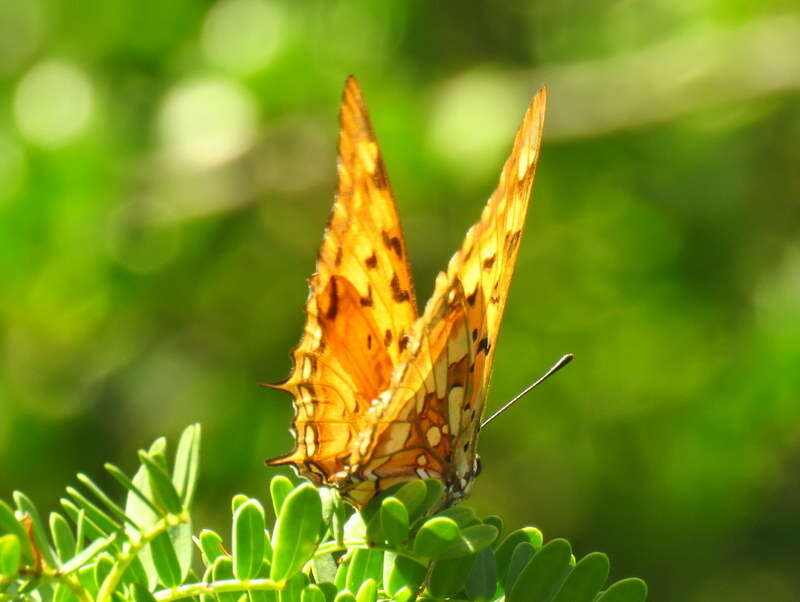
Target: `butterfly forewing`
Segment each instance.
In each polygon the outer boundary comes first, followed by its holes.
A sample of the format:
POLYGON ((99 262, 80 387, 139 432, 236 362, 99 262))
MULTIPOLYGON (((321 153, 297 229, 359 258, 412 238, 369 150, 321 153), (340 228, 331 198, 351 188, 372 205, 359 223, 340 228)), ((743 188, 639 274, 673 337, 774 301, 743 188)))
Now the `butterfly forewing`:
MULTIPOLYGON (((445 481, 450 503, 465 495, 476 471, 475 456, 479 425, 484 408, 499 329, 517 256, 539 152, 546 97, 543 89, 534 98, 516 135, 512 151, 503 168, 498 185, 483 211, 480 221, 469 230, 461 247, 451 259, 445 272, 438 277, 433 294, 411 335, 413 355, 406 367, 396 370, 389 390, 382 395, 382 402, 370 427, 360 435, 364 458, 371 458, 376 448, 385 445, 383 432, 399 417, 416 413, 422 431, 426 433, 425 413, 447 416, 446 433, 448 454, 445 458, 441 472, 429 472, 445 481), (443 324, 464 324, 463 328, 447 328, 443 347, 439 334, 443 324), (421 393, 429 399, 420 410, 419 401, 421 393), (443 306, 452 308, 449 312, 440 311, 443 306)), ((428 453, 435 457, 437 446, 429 445, 428 453)), ((415 466, 415 472, 420 473, 421 466, 415 466)), ((368 472, 364 477, 375 478, 368 472)))
POLYGON ((299 472, 317 483, 337 484, 349 466, 347 459, 349 446, 358 433, 366 427, 366 412, 371 400, 388 386, 392 371, 405 347, 409 330, 417 318, 416 300, 402 232, 387 175, 360 90, 354 78, 349 78, 345 87, 340 115, 337 195, 318 257, 316 274, 310 279, 310 292, 306 307, 307 321, 300 344, 293 352, 294 369, 285 381, 271 386, 293 394, 295 408, 294 431, 296 439, 295 449, 288 454, 270 461, 271 465, 293 464, 299 472))

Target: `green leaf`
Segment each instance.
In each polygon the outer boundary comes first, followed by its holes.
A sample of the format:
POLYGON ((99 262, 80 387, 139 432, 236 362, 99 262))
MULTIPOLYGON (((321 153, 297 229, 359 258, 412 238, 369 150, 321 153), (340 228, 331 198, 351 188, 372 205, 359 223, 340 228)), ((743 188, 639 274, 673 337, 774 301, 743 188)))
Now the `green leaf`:
POLYGON ((235 513, 239 507, 250 499, 249 497, 243 494, 237 494, 232 498, 231 505, 231 514, 235 513))
POLYGON ((55 589, 52 602, 78 602, 78 599, 72 591, 67 587, 63 584, 58 584, 55 589))
POLYGON ((158 504, 172 514, 177 515, 183 511, 183 506, 179 495, 174 486, 170 477, 164 468, 161 461, 156 458, 160 458, 155 452, 151 453, 145 452, 140 450, 139 457, 148 474, 152 492, 158 504))
POLYGON ((555 539, 543 547, 523 569, 513 586, 507 602, 548 602, 553 599, 570 571, 571 548, 568 542, 562 539, 555 539))
POLYGON ((608 578, 609 570, 609 562, 607 556, 601 553, 596 552, 587 555, 576 565, 564 583, 555 599, 555 602, 592 602, 608 578))
POLYGON ((19 568, 21 560, 21 544, 17 535, 13 534, 8 534, 0 537, 0 576, 6 579, 10 579, 15 576, 19 568))
POLYGON ((508 566, 506 575, 503 587, 505 592, 510 593, 520 573, 530 561, 536 552, 535 548, 530 544, 526 542, 521 542, 515 548, 508 566))
POLYGON ((326 602, 325 596, 321 589, 315 585, 309 585, 302 591, 301 598, 301 602, 326 602))
POLYGON ((498 534, 496 528, 490 525, 482 524, 477 524, 461 529, 461 537, 467 548, 469 553, 474 553, 491 546, 496 541, 498 534))
POLYGON ((428 509, 426 505, 429 495, 429 487, 426 481, 415 479, 403 484, 392 496, 396 498, 404 505, 408 513, 410 522, 414 521, 425 514, 428 509))
POLYGON ((315 580, 317 583, 334 581, 337 572, 338 566, 334 557, 332 554, 325 554, 323 555, 314 557, 312 560, 312 568, 315 580))
POLYGON ((207 566, 214 564, 217 558, 226 555, 224 549, 222 538, 216 532, 206 529, 201 532, 198 539, 198 544, 202 552, 204 562, 207 566))
POLYGON ((347 520, 344 526, 344 540, 361 539, 365 538, 367 529, 361 512, 354 512, 347 520))
POLYGON ((199 424, 194 424, 186 428, 181 435, 177 449, 174 466, 172 480, 184 507, 188 508, 191 504, 196 486, 199 464, 201 428, 199 424))
POLYGON ((466 586, 467 597, 471 600, 483 602, 493 599, 496 590, 497 576, 495 559, 493 551, 489 548, 485 548, 478 553, 467 581, 466 586))
POLYGON ((337 587, 331 582, 320 582, 322 583, 317 583, 317 585, 323 593, 325 597, 326 602, 334 602, 338 591, 337 587))
POLYGON ((96 596, 99 588, 95 578, 95 564, 89 564, 83 566, 78 570, 77 575, 80 584, 92 594, 92 596, 96 596))
POLYGON ((351 592, 347 590, 343 590, 338 593, 335 599, 335 602, 356 602, 356 598, 351 592))
POLYGON ((498 576, 498 580, 501 584, 505 582, 511 557, 517 545, 522 542, 529 543, 533 548, 537 550, 541 548, 543 540, 542 534, 539 530, 532 527, 526 527, 521 529, 511 532, 496 549, 495 554, 498 576))
POLYGON ((337 544, 342 544, 344 537, 344 526, 347 518, 345 505, 342 500, 337 490, 333 488, 321 487, 319 490, 321 495, 323 522, 327 526, 330 536, 337 544))
POLYGON ((239 579, 250 579, 256 576, 263 562, 264 550, 264 538, 265 522, 263 508, 256 500, 252 499, 239 506, 233 517, 233 565, 234 575, 239 579))
POLYGON ((72 487, 67 487, 66 491, 74 501, 79 508, 84 510, 87 519, 100 530, 104 537, 121 528, 121 524, 108 515, 105 511, 95 504, 76 489, 72 487))
POLYGON ((181 584, 182 578, 182 573, 180 564, 173 544, 169 536, 166 532, 162 532, 153 539, 150 543, 152 558, 154 565, 161 583, 168 587, 175 587, 181 584))
POLYGON ((101 552, 112 545, 118 538, 118 534, 113 535, 95 540, 88 546, 67 562, 60 567, 61 572, 66 574, 74 571, 84 565, 101 552))
POLYGON ((406 556, 400 556, 390 551, 384 552, 384 560, 383 564, 384 568, 383 579, 384 588, 390 595, 395 596, 403 589, 407 588, 412 591, 417 591, 425 578, 427 571, 427 567, 406 556))
POLYGON ((422 514, 430 512, 430 510, 438 505, 444 493, 444 484, 440 481, 436 479, 427 479, 424 481, 426 488, 426 493, 422 505, 422 514))
POLYGON ((156 602, 155 598, 145 586, 139 583, 135 583, 131 586, 130 591, 132 595, 133 602, 156 602))
POLYGON ((143 585, 148 585, 148 576, 139 557, 135 557, 131 562, 124 576, 126 577, 129 583, 139 583, 143 585))
POLYGON ((377 582, 371 578, 363 582, 356 595, 356 602, 376 602, 377 598, 377 582))
POLYGON ((183 582, 188 574, 191 566, 193 552, 192 537, 191 533, 192 529, 191 523, 185 522, 172 526, 168 530, 168 534, 176 552, 181 570, 181 582, 183 582))
POLYGON ((453 597, 463 588, 472 569, 475 559, 475 555, 470 556, 435 561, 428 582, 427 588, 429 592, 438 598, 453 597))
POLYGON ((285 587, 280 593, 279 596, 280 602, 301 602, 302 593, 309 583, 308 577, 303 573, 297 573, 286 582, 285 587))
POLYGON ((50 515, 49 525, 52 540, 59 558, 62 563, 72 558, 77 552, 75 537, 69 524, 65 518, 59 513, 53 512, 50 515))
POLYGON ((70 500, 65 498, 61 498, 60 503, 68 515, 76 524, 76 539, 79 543, 84 539, 94 540, 107 537, 108 535, 104 530, 97 526, 92 520, 88 518, 84 509, 79 507, 70 500))
POLYGON ((23 526, 17 519, 12 508, 2 500, 0 500, 0 529, 10 534, 16 535, 19 541, 22 558, 26 563, 33 563, 33 558, 32 551, 23 526))
POLYGON ((130 518, 126 516, 123 510, 91 479, 86 475, 80 472, 77 476, 78 480, 85 485, 96 498, 103 503, 106 507, 116 518, 118 522, 130 521, 130 518))
POLYGON ((352 557, 348 552, 340 563, 335 576, 334 583, 338 590, 342 590, 346 589, 347 575, 349 571, 350 564, 352 557))
POLYGON ((273 477, 270 483, 270 494, 275 514, 276 517, 280 516, 280 512, 284 502, 295 487, 287 477, 280 475, 273 477))
POLYGON ((385 534, 384 536, 381 520, 380 512, 379 510, 371 515, 367 524, 366 534, 367 544, 371 546, 380 545, 384 545, 385 539, 385 534))
POLYGON ((271 564, 272 560, 273 552, 271 537, 269 532, 266 528, 264 531, 264 562, 271 564))
POLYGON ((346 589, 357 592, 362 584, 369 579, 377 581, 381 580, 383 567, 383 551, 379 549, 356 549, 353 553, 350 562, 345 585, 346 589))
POLYGON ((105 552, 98 556, 97 561, 95 564, 95 580, 98 585, 102 585, 105 579, 112 570, 114 566, 114 561, 108 553, 105 552))
POLYGON ((126 501, 126 505, 125 514, 137 524, 145 516, 151 523, 154 516, 160 516, 161 512, 153 503, 147 494, 149 491, 145 469, 141 466, 132 481, 121 469, 110 463, 105 463, 104 467, 119 484, 129 492, 126 501), (131 500, 135 500, 140 505, 148 510, 149 514, 145 515, 142 511, 138 511, 134 514, 131 513, 132 504, 131 500))
POLYGON ((461 529, 481 522, 477 515, 471 508, 462 505, 458 505, 444 510, 436 515, 450 518, 458 524, 461 529))
MULTIPOLYGON (((154 526, 164 513, 158 508, 154 502, 148 471, 144 465, 141 464, 131 480, 118 468, 110 464, 104 465, 109 473, 128 490, 125 507, 125 513, 144 529, 154 526)), ((147 546, 138 554, 148 578, 148 587, 153 590, 160 578, 152 560, 151 546, 147 546)), ((151 451, 163 450, 166 446, 166 441, 163 437, 156 439, 150 447, 151 451)), ((128 526, 125 530, 130 537, 139 537, 139 530, 128 526)))
POLYGON ((392 600, 395 602, 411 602, 415 598, 416 594, 414 590, 404 587, 392 596, 392 600))
POLYGON ((401 545, 408 539, 409 533, 409 516, 405 505, 396 498, 392 497, 388 497, 383 500, 380 512, 380 518, 383 530, 386 540, 390 546, 397 547, 401 545))
MULTIPOLYGON (((212 573, 214 581, 230 580, 234 578, 232 560, 226 556, 221 556, 214 562, 212 573)), ((218 602, 237 602, 241 594, 233 592, 216 593, 218 602)))
POLYGON ((648 591, 645 582, 637 578, 627 578, 619 581, 615 583, 598 598, 596 602, 642 602, 646 600, 648 591))
POLYGON ((52 567, 56 567, 56 559, 50 547, 42 521, 38 511, 33 503, 26 495, 16 490, 13 495, 15 502, 20 513, 27 515, 31 522, 34 541, 45 562, 52 567))
POLYGON ((309 483, 304 483, 292 491, 282 504, 275 528, 273 542, 273 559, 269 578, 280 583, 284 582, 300 570, 313 555, 316 548, 319 531, 322 520, 321 511, 321 499, 315 487, 309 483))
POLYGON ((446 554, 452 547, 460 543, 461 537, 458 525, 451 519, 443 517, 435 517, 426 521, 418 532, 415 538, 413 548, 415 553, 420 556, 435 559, 439 558, 446 554))
POLYGON ((503 519, 499 516, 495 515, 491 515, 484 518, 484 524, 488 524, 493 526, 497 529, 498 533, 498 537, 502 536, 504 528, 504 523, 503 519))

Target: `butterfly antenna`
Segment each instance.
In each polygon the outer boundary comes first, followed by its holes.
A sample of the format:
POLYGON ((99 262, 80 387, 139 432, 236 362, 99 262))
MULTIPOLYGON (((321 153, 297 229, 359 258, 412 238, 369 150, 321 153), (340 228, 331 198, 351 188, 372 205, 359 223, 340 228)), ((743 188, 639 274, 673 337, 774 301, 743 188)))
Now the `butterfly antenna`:
POLYGON ((480 428, 482 429, 493 420, 510 408, 514 404, 532 390, 547 379, 569 363, 574 358, 574 354, 566 354, 557 362, 541 377, 519 393, 513 398, 481 423, 480 428))

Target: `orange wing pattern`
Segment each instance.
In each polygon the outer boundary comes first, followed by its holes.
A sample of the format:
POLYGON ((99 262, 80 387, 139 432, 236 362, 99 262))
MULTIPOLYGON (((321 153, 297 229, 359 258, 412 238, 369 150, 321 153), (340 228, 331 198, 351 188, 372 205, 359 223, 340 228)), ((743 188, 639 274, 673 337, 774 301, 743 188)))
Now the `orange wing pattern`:
POLYGON ((272 464, 290 463, 315 482, 338 486, 342 495, 358 506, 397 482, 415 478, 439 478, 445 482, 448 505, 464 497, 478 471, 476 445, 500 324, 516 259, 538 158, 546 99, 544 90, 537 93, 526 113, 498 183, 478 222, 468 231, 462 246, 436 280, 435 290, 421 317, 415 321, 414 297, 396 212, 361 97, 354 80, 350 79, 345 90, 340 148, 340 191, 309 298, 306 334, 294 353, 295 371, 280 387, 295 395, 297 448, 272 464), (337 214, 359 214, 357 227, 350 220, 346 233, 336 229, 337 214), (351 199, 361 186, 371 192, 369 209, 351 199), (361 143, 371 148, 365 161, 357 150, 348 164, 346 149, 358 149, 361 143), (364 272, 362 265, 366 260, 389 268, 364 272), (384 331, 386 345, 363 345, 384 331), (357 115, 361 127, 348 126, 347 114, 357 115), (377 165, 382 176, 369 178, 368 165, 377 165), (365 307, 359 303, 366 296, 374 301, 365 307), (304 367, 312 355, 315 363, 304 367))
POLYGON ((295 415, 293 428, 296 439, 295 449, 288 454, 270 461, 271 465, 291 464, 317 484, 336 485, 345 473, 347 450, 352 439, 367 426, 365 418, 370 402, 388 385, 392 371, 407 343, 409 331, 417 317, 416 301, 401 228, 385 169, 360 90, 352 76, 346 83, 340 115, 340 132, 338 162, 338 192, 317 261, 317 271, 310 280, 310 292, 306 307, 307 321, 301 342, 292 354, 294 367, 287 380, 269 386, 289 392, 294 397, 295 415))
POLYGON ((379 459, 390 455, 393 448, 410 449, 413 436, 405 444, 397 445, 398 424, 411 424, 411 429, 423 444, 416 456, 417 463, 404 475, 439 478, 445 481, 448 505, 463 498, 478 471, 476 448, 480 421, 484 408, 499 329, 518 252, 539 152, 547 92, 543 89, 534 98, 526 113, 500 177, 499 183, 483 211, 480 221, 469 230, 461 247, 450 260, 446 271, 438 276, 432 297, 411 335, 411 357, 395 371, 390 388, 381 395, 381 404, 373 410, 375 418, 359 438, 360 449, 356 461, 367 469, 360 475, 364 480, 359 493, 364 498, 390 485, 376 480, 386 478, 396 481, 395 466, 402 463, 392 459, 379 468, 371 469, 379 459))

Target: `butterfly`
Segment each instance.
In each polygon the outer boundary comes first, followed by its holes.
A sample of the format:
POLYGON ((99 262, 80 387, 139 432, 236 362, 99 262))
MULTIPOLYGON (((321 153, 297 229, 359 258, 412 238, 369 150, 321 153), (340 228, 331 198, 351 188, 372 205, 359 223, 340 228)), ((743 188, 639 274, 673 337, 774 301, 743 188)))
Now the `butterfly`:
POLYGON ((346 82, 341 106, 338 154, 338 192, 320 250, 305 309, 307 318, 301 341, 292 352, 293 368, 286 380, 268 385, 293 396, 295 448, 287 454, 267 461, 272 466, 289 465, 316 484, 335 488, 357 508, 395 484, 415 478, 435 478, 444 482, 444 507, 464 499, 480 469, 476 446, 494 357, 496 341, 518 252, 539 153, 547 90, 537 92, 526 112, 495 189, 476 224, 469 229, 461 246, 437 278, 432 296, 419 317, 405 243, 387 174, 359 85, 352 75, 346 82))

